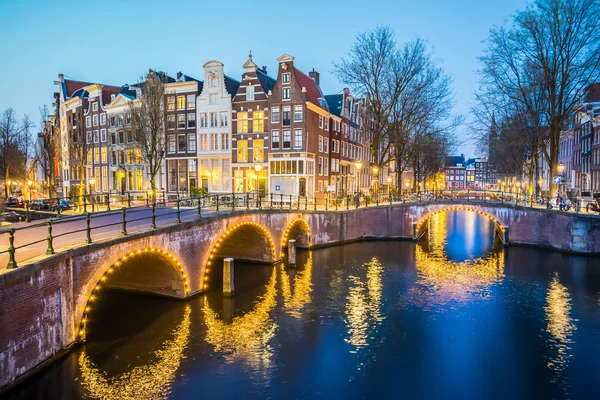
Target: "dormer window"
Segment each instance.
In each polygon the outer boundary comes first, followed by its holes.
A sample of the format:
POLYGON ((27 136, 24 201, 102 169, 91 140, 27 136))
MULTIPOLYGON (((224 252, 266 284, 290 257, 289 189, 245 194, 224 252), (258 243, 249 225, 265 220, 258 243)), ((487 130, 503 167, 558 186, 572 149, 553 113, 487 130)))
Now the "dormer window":
POLYGON ((282 76, 282 83, 290 83, 290 73, 283 73, 282 76))
POLYGON ((217 77, 216 73, 212 72, 209 75, 209 87, 213 88, 216 87, 217 87, 217 77))

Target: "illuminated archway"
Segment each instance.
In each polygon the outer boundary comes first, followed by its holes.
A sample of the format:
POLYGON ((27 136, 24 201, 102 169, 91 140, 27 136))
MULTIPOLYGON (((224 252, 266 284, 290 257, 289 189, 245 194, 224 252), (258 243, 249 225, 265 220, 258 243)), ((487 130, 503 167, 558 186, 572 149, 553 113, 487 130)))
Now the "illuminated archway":
MULTIPOLYGON (((283 249, 287 248, 289 238, 290 239, 297 239, 296 247, 301 248, 309 248, 312 246, 310 228, 306 220, 300 217, 299 217, 292 220, 287 226, 282 237, 281 246, 282 250, 283 249)), ((283 251, 281 256, 284 256, 283 251)))
MULTIPOLYGON (((189 294, 189 282, 183 266, 179 260, 172 254, 164 250, 151 247, 133 251, 116 260, 114 264, 110 265, 104 272, 91 291, 84 307, 77 334, 78 340, 85 341, 87 323, 89 314, 93 309, 102 288, 111 287, 111 279, 114 287, 125 288, 121 285, 114 285, 118 279, 112 279, 122 269, 133 263, 139 263, 149 259, 155 259, 161 261, 159 268, 166 268, 176 273, 181 283, 182 296, 158 291, 154 293, 172 297, 178 297, 183 298, 189 294)), ((144 277, 136 277, 140 281, 144 281, 144 277)), ((138 288, 130 288, 135 291, 138 288)))
POLYGON ((268 244, 270 251, 270 260, 253 260, 247 256, 241 258, 248 261, 268 262, 275 263, 276 259, 276 254, 275 245, 271 235, 265 227, 258 223, 250 221, 245 221, 229 226, 226 230, 216 242, 209 253, 206 262, 202 279, 201 287, 206 291, 209 287, 209 279, 213 264, 220 255, 229 257, 232 255, 226 252, 232 250, 231 244, 227 250, 222 250, 230 240, 240 240, 244 238, 244 250, 247 254, 252 252, 245 249, 251 246, 245 241, 252 239, 252 235, 249 237, 236 237, 236 234, 245 229, 249 229, 256 233, 257 231, 266 244, 268 244))
POLYGON ((486 217, 493 221, 501 231, 505 225, 503 222, 499 220, 496 216, 486 212, 476 207, 465 205, 453 205, 439 208, 427 213, 419 218, 417 222, 417 231, 420 231, 429 218, 435 215, 443 212, 452 211, 467 211, 476 213, 486 217))

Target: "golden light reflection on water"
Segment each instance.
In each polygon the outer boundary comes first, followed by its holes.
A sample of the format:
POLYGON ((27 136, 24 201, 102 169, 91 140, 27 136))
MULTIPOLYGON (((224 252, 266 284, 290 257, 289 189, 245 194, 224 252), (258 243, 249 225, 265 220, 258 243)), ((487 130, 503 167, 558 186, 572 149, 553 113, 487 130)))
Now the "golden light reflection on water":
POLYGON ((271 276, 267 285, 265 294, 255 305, 253 310, 241 316, 234 318, 230 324, 218 318, 218 314, 211 309, 207 301, 204 302, 203 311, 205 316, 204 321, 207 328, 206 341, 213 346, 215 351, 222 353, 228 363, 238 360, 246 362, 252 371, 265 371, 270 366, 273 351, 269 343, 274 336, 278 325, 272 320, 270 314, 276 305, 277 289, 276 291, 277 276, 276 269, 273 268, 271 276))
POLYGON ((293 317, 299 319, 301 318, 304 307, 311 301, 312 285, 312 273, 313 265, 312 252, 308 252, 310 253, 302 271, 296 273, 294 280, 294 287, 293 294, 290 286, 289 275, 286 269, 282 270, 282 291, 284 303, 284 311, 293 317))
POLYGON ((155 351, 156 361, 150 364, 136 367, 130 371, 115 377, 107 377, 106 373, 99 370, 85 353, 81 352, 78 360, 81 373, 81 385, 90 398, 101 399, 136 399, 165 399, 171 391, 171 385, 175 378, 176 372, 185 356, 184 352, 189 342, 190 332, 190 319, 191 307, 186 305, 183 320, 173 332, 173 339, 165 342, 160 350, 155 351))
POLYGON ((383 265, 374 257, 368 263, 362 264, 366 269, 366 283, 362 278, 353 275, 348 278, 350 283, 345 309, 346 323, 348 331, 348 337, 344 340, 358 349, 369 345, 369 339, 383 320, 380 310, 381 306, 383 265))
POLYGON ((550 345, 555 348, 556 352, 555 356, 551 357, 547 364, 556 374, 555 380, 556 382, 566 367, 571 354, 570 354, 573 332, 577 329, 571 316, 571 297, 566 287, 560 283, 558 274, 555 274, 548 288, 546 296, 546 304, 544 308, 546 314, 547 326, 546 330, 550 336, 550 345))
POLYGON ((436 303, 445 303, 451 301, 467 302, 480 297, 492 285, 501 281, 504 276, 504 252, 491 252, 480 258, 458 262, 449 259, 444 249, 447 239, 447 213, 439 213, 430 218, 428 249, 426 250, 420 242, 416 247, 415 256, 418 275, 417 283, 427 288, 429 296, 422 297, 423 293, 415 293, 414 300, 426 307, 430 301, 436 303))

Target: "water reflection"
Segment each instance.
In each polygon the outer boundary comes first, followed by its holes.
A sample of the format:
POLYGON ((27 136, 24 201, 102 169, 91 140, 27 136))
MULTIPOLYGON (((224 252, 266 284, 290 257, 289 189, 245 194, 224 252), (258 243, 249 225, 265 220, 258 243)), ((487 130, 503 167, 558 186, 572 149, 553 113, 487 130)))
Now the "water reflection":
POLYGON ((293 289, 293 295, 290 283, 290 277, 288 273, 284 268, 282 271, 282 291, 284 304, 283 305, 285 311, 294 318, 301 319, 303 308, 311 302, 312 284, 312 273, 313 265, 312 252, 309 252, 308 258, 302 270, 295 275, 293 289))
POLYGON ((206 334, 206 341, 213 346, 215 351, 222 353, 227 363, 240 360, 247 364, 248 370, 266 372, 270 366, 273 350, 269 343, 274 336, 278 325, 272 319, 270 314, 276 305, 276 296, 277 270, 273 267, 264 295, 255 305, 252 311, 233 319, 230 324, 218 318, 218 314, 212 310, 207 301, 203 304, 204 320, 207 329, 206 334))
MULTIPOLYGON (((415 261, 418 274, 417 282, 425 291, 420 291, 417 286, 412 294, 413 301, 427 307, 433 304, 443 304, 451 301, 468 302, 476 298, 488 297, 490 286, 501 281, 504 276, 504 253, 493 247, 493 231, 484 230, 482 241, 489 241, 489 235, 492 240, 484 255, 475 259, 471 258, 474 253, 468 253, 462 261, 452 260, 447 252, 449 236, 456 234, 454 230, 450 233, 447 225, 450 216, 446 213, 439 213, 430 218, 428 233, 428 240, 417 244, 415 255, 415 261)), ((479 232, 480 225, 489 225, 490 221, 475 213, 454 211, 451 220, 455 220, 456 214, 466 214, 466 223, 461 229, 479 232)), ((470 248, 475 248, 474 235, 469 235, 470 248)))
POLYGON ((106 373, 99 370, 87 355, 85 351, 81 352, 78 359, 81 377, 81 385, 90 398, 103 399, 159 399, 166 398, 169 393, 177 371, 182 361, 185 357, 185 351, 188 345, 190 333, 190 319, 191 309, 189 305, 185 307, 183 320, 173 332, 173 339, 165 342, 161 348, 155 352, 156 361, 146 365, 135 367, 130 371, 115 377, 108 377, 106 373))
POLYGON ((384 318, 380 314, 382 290, 382 280, 383 266, 374 256, 371 260, 362 266, 367 268, 366 277, 366 282, 360 277, 353 275, 349 276, 349 289, 345 308, 346 322, 348 333, 348 337, 344 340, 358 349, 369 345, 369 339, 380 324, 384 318))
POLYGON ((562 378, 562 373, 568 367, 568 362, 572 355, 570 354, 572 341, 572 334, 577 329, 571 316, 571 297, 566 287, 560 283, 558 273, 555 273, 546 293, 546 304, 544 308, 546 315, 547 325, 546 330, 550 336, 549 343, 556 353, 549 357, 547 365, 555 374, 552 382, 562 382, 561 386, 566 389, 566 380, 562 378))

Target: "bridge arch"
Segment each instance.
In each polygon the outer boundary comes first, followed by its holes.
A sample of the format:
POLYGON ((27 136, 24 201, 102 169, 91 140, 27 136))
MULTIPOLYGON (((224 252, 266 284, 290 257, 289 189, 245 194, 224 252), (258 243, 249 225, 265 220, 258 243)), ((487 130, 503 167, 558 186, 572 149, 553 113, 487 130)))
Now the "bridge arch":
POLYGON ((173 254, 165 250, 153 247, 146 247, 128 253, 120 257, 100 274, 99 278, 95 277, 88 285, 89 288, 80 318, 75 325, 78 329, 76 336, 79 341, 85 341, 90 312, 94 310, 96 304, 105 289, 124 289, 141 292, 151 293, 168 297, 185 298, 190 292, 190 286, 188 276, 185 268, 179 259, 173 254))
POLYGON ((221 258, 231 257, 239 260, 266 263, 275 263, 276 259, 276 250, 273 238, 269 230, 259 223, 250 220, 236 223, 228 226, 218 237, 207 256, 204 266, 204 271, 200 286, 205 291, 209 289, 211 272, 215 267, 218 271, 220 266, 215 263, 221 258), (245 246, 241 253, 239 248, 235 244, 243 242, 245 246), (268 245, 269 251, 265 253, 264 246, 268 245))
POLYGON ((432 216, 442 212, 459 210, 466 211, 474 212, 484 216, 490 219, 500 227, 506 226, 503 221, 499 220, 497 216, 490 213, 476 206, 460 204, 458 205, 443 205, 425 213, 420 216, 416 223, 417 225, 417 230, 420 231, 424 226, 428 219, 432 216))
POLYGON ((311 241, 311 236, 310 227, 308 223, 303 217, 298 217, 291 220, 287 225, 281 240, 281 244, 282 252, 281 256, 283 257, 283 249, 287 248, 289 238, 290 239, 296 239, 296 246, 299 248, 310 248, 312 244, 311 241))

